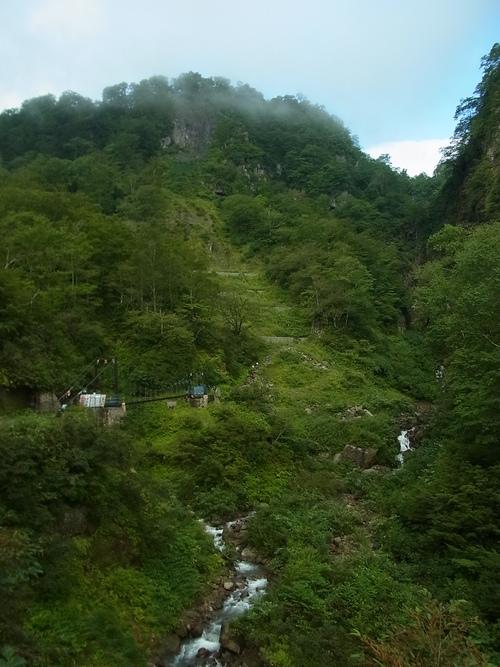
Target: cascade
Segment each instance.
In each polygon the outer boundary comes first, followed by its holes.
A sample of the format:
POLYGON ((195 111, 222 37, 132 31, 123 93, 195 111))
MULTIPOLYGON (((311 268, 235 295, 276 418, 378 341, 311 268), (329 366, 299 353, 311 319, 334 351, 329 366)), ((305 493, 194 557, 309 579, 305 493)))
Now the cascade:
POLYGON ((411 445, 409 433, 413 432, 413 429, 408 430, 403 430, 398 437, 398 441, 400 446, 400 451, 396 458, 400 463, 402 468, 404 464, 404 453, 411 450, 411 445))
MULTIPOLYGON (((220 667, 224 667, 225 663, 221 651, 220 636, 223 622, 238 617, 251 607, 257 598, 263 594, 268 583, 261 565, 243 560, 239 560, 234 563, 236 573, 235 588, 226 599, 221 609, 213 612, 211 616, 207 621, 201 637, 195 638, 188 638, 181 642, 181 651, 176 655, 168 658, 168 667, 189 667, 200 664, 200 655, 203 653, 202 664, 220 667)), ((212 536, 216 548, 222 551, 225 545, 223 537, 224 528, 230 528, 235 522, 231 521, 218 528, 204 523, 204 530, 212 536)))

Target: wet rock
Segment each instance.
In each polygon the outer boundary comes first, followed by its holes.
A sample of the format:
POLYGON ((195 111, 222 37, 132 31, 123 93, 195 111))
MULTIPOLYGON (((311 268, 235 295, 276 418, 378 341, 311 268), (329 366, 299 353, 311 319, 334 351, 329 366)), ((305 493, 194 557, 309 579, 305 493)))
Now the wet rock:
POLYGON ((233 581, 227 581, 223 583, 224 590, 228 591, 232 591, 234 589, 235 585, 233 581))
POLYGON ((208 648, 204 647, 203 647, 198 650, 198 651, 196 656, 198 660, 205 660, 210 656, 211 652, 208 648))
POLYGON ((418 447, 421 443, 425 435, 425 425, 419 425, 412 428, 409 434, 410 436, 411 448, 414 449, 418 447))
POLYGON ((187 625, 187 623, 183 621, 181 621, 175 630, 175 634, 179 637, 181 638, 185 638, 188 636, 189 632, 187 625))
POLYGON ((241 558, 245 561, 250 562, 258 562, 258 558, 256 552, 252 549, 250 547, 246 547, 242 550, 241 554, 241 558))
POLYGON ((205 618, 208 614, 208 606, 205 608, 201 606, 196 610, 190 611, 184 614, 179 623, 175 631, 175 635, 184 639, 188 636, 194 637, 195 638, 201 636, 203 629, 203 625, 205 618))
POLYGON ((363 448, 351 445, 346 445, 342 453, 343 457, 354 462, 359 467, 363 469, 371 468, 375 464, 377 456, 377 450, 372 448, 363 448))
POLYGON ((199 619, 196 623, 192 624, 190 628, 189 629, 189 633, 191 637, 196 638, 201 637, 201 636, 203 632, 203 623, 201 619, 199 619))
POLYGON ((220 640, 221 647, 233 653, 240 654, 241 648, 234 633, 232 632, 228 621, 224 620, 221 627, 220 640))
POLYGON ((148 667, 150 667, 151 664, 152 666, 153 667, 170 667, 170 662, 167 657, 168 656, 164 656, 160 658, 156 664, 156 665, 152 663, 148 663, 148 667))
POLYGON ((422 439, 425 435, 425 431, 435 411, 435 406, 427 402, 420 402, 414 405, 414 409, 401 414, 396 422, 401 430, 407 431, 411 444, 412 449, 417 447, 421 443, 422 439))
POLYGON ((180 637, 175 633, 171 633, 165 637, 162 643, 163 649, 166 653, 175 653, 175 654, 179 653, 181 645, 180 637))

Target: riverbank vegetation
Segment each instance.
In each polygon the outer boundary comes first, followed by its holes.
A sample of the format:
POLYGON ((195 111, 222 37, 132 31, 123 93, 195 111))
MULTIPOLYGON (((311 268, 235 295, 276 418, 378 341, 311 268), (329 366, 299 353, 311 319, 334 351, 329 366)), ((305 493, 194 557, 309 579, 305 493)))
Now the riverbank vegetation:
MULTIPOLYGON (((473 97, 460 103, 455 141, 433 177, 408 175, 364 154, 341 121, 300 97, 266 99, 250 87, 190 73, 170 81, 162 77, 107 88, 97 103, 70 92, 28 100, 19 109, 0 113, 0 399, 0 577, 3 601, 0 607, 0 665, 112 667, 154 662, 184 610, 199 603, 223 571, 225 558, 214 550, 198 519, 221 521, 252 511, 247 538, 270 570, 269 590, 233 628, 246 647, 242 660, 264 667, 500 665, 499 449, 500 333, 498 310, 500 240, 499 45, 483 61, 484 76, 473 97), (92 379, 94 359, 118 358, 120 392, 125 400, 179 393, 187 377, 221 389, 222 401, 197 410, 179 400, 172 410, 165 401, 130 405, 123 422, 107 428, 71 400, 92 379), (377 466, 363 471, 341 454, 346 446, 377 451, 377 466), (51 415, 30 410, 41 393, 67 397, 68 409, 51 415), (414 427, 414 448, 399 470, 397 434, 414 427)), ((90 388, 112 393, 114 379, 104 374, 90 388)))

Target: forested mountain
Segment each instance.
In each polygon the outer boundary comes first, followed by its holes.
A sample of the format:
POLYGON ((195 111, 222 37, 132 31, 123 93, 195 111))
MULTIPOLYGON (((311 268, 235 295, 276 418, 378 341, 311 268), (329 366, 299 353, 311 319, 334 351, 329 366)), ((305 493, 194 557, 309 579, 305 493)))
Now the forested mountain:
MULTIPOLYGON (((341 122, 306 101, 290 97, 266 101, 248 86, 231 87, 226 81, 187 74, 170 83, 159 77, 133 85, 122 84, 105 89, 102 101, 96 104, 73 93, 38 98, 0 116, 0 151, 3 161, 1 203, 4 244, 2 310, 9 314, 2 347, 2 371, 5 385, 61 389, 90 358, 116 352, 118 338, 125 347, 123 357, 133 345, 135 367, 126 370, 136 383, 156 382, 151 367, 158 368, 160 377, 180 377, 195 364, 195 347, 203 344, 218 291, 211 277, 198 278, 222 247, 222 219, 232 239, 263 251, 275 280, 290 281, 314 319, 352 330, 392 326, 409 306, 400 268, 402 242, 417 239, 426 213, 423 203, 434 186, 425 175, 414 180, 363 154, 341 122), (169 332, 169 341, 182 347, 183 367, 176 368, 171 354, 148 360, 156 329, 169 332), (340 261, 345 282, 330 290, 330 278, 340 261), (316 256, 316 268, 303 272, 310 256, 316 256)), ((225 335, 211 328, 209 348, 226 346, 225 335)))
MULTIPOLYGON (((159 658, 183 611, 201 601, 235 555, 214 552, 196 517, 220 521, 256 510, 248 525, 248 542, 265 560, 272 581, 268 594, 232 628, 246 647, 236 664, 288 667, 347 665, 500 665, 499 449, 500 331, 497 297, 500 285, 500 197, 499 170, 500 48, 497 44, 483 61, 484 76, 473 97, 459 104, 454 144, 432 178, 394 170, 387 159, 368 158, 339 119, 299 96, 267 99, 248 86, 190 73, 173 80, 162 77, 108 87, 96 103, 73 92, 33 99, 0 115, 0 370, 1 398, 0 575, 4 602, 0 607, 0 665, 143 665, 159 658), (122 399, 168 395, 186 377, 203 377, 205 384, 222 387, 222 403, 197 411, 185 405, 169 410, 164 401, 130 408, 122 426, 101 427, 89 411, 74 405, 56 416, 25 411, 41 392, 76 392, 92 379, 94 358, 118 359, 122 399), (379 465, 368 476, 337 456, 346 445, 377 449, 379 465), (419 421, 419 445, 397 470, 397 432, 419 421)), ((111 392, 114 378, 101 376, 101 389, 111 392)))

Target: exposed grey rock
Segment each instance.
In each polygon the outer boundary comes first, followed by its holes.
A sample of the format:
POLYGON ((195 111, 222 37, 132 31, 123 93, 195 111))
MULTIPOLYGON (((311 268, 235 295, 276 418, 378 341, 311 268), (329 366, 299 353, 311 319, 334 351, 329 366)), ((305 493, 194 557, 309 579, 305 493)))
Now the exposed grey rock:
POLYGON ((187 622, 181 621, 175 630, 175 635, 176 633, 178 637, 182 638, 186 638, 188 635, 189 631, 187 626, 187 622))
POLYGON ((375 464, 378 450, 371 448, 363 448, 351 445, 346 445, 342 453, 343 457, 352 461, 359 467, 363 469, 371 468, 375 464))
POLYGON ((262 336, 262 339, 266 342, 270 343, 283 344, 289 344, 294 343, 295 339, 293 337, 271 336, 262 336))
POLYGON ((221 647, 228 650, 233 653, 240 654, 241 648, 234 634, 231 630, 228 621, 224 620, 221 627, 220 640, 221 647))
POLYGON ((163 650, 167 653, 174 653, 176 654, 180 652, 181 642, 179 637, 176 633, 171 633, 166 636, 162 642, 163 646, 163 650))
POLYGON ((342 460, 342 454, 341 452, 337 452, 333 458, 333 463, 335 464, 339 464, 342 460))
POLYGON ((175 118, 173 131, 171 139, 176 146, 185 149, 190 149, 198 155, 202 155, 208 148, 213 133, 214 127, 211 123, 205 120, 199 120, 189 114, 185 114, 183 118, 175 118))
POLYGON ((42 412, 58 412, 61 406, 57 397, 54 393, 50 392, 40 392, 36 398, 36 407, 37 411, 42 412))
POLYGON ((198 650, 198 651, 196 655, 197 659, 200 660, 205 660, 210 656, 211 652, 208 648, 204 647, 203 647, 198 650))
POLYGON ((338 414, 338 417, 343 420, 358 419, 366 416, 373 417, 373 415, 368 409, 361 405, 356 405, 347 408, 344 412, 338 414))
POLYGON ((375 465, 375 466, 363 470, 363 474, 372 474, 383 475, 391 472, 391 469, 389 467, 380 465, 375 465))
POLYGON ((189 629, 189 633, 191 637, 196 638, 201 637, 201 636, 203 632, 203 624, 202 619, 199 619, 199 620, 191 625, 189 629))
POLYGON ((74 507, 65 511, 61 518, 59 519, 57 527, 60 533, 68 537, 85 534, 89 531, 88 510, 84 507, 74 507))
POLYGON ((258 558, 256 552, 252 549, 248 547, 245 547, 241 553, 241 558, 245 561, 254 562, 258 562, 258 558))

